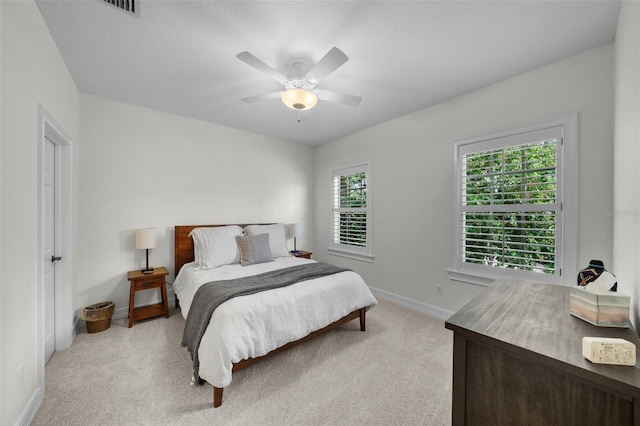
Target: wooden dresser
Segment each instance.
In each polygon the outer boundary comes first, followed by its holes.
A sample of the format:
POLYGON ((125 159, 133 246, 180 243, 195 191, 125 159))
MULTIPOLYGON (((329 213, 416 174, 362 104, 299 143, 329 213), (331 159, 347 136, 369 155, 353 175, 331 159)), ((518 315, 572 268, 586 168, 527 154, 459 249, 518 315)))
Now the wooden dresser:
POLYGON ((453 425, 505 425, 518 424, 541 425, 640 425, 640 372, 638 367, 594 364, 582 357, 582 337, 590 336, 623 338, 635 344, 640 359, 640 340, 633 329, 604 328, 594 326, 569 314, 569 288, 524 280, 500 278, 446 321, 445 327, 454 332, 453 358, 453 425))

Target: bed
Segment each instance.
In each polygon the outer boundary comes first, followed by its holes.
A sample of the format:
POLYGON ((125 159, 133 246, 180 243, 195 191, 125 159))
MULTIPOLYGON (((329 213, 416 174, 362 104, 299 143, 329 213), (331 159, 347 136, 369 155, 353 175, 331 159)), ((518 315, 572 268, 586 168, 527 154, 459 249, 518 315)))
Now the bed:
MULTIPOLYGON (((213 385, 213 405, 218 408, 222 403, 223 390, 231 383, 232 373, 355 319, 359 319, 361 332, 366 330, 366 311, 378 303, 360 276, 351 270, 337 273, 275 289, 232 298, 219 305, 213 312, 197 349, 199 363, 196 376, 213 385)), ((207 283, 265 274, 286 268, 293 269, 315 261, 291 256, 286 247, 286 235, 282 224, 260 225, 188 225, 175 227, 175 280, 173 287, 176 297, 176 303, 187 322, 192 305, 197 306, 194 296, 202 294, 197 291, 207 283), (254 254, 246 255, 245 246, 238 248, 244 237, 265 244, 264 234, 270 236, 266 240, 272 255, 272 260, 241 265, 254 254), (217 252, 214 263, 203 267, 202 235, 207 235, 217 252), (222 260, 220 253, 227 253, 234 248, 230 235, 241 232, 235 248, 241 252, 222 260), (243 263, 236 263, 239 257, 243 263)))

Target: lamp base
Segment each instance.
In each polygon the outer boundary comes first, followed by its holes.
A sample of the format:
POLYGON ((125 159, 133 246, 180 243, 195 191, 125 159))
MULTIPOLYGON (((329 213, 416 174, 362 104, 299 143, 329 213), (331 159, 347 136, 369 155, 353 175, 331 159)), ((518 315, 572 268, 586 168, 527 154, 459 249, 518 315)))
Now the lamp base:
POLYGON ((291 250, 290 253, 293 254, 298 254, 303 252, 300 250, 291 250))
POLYGON ((151 274, 154 272, 154 268, 153 267, 149 267, 149 250, 147 247, 146 252, 146 267, 141 269, 141 272, 144 274, 151 274))

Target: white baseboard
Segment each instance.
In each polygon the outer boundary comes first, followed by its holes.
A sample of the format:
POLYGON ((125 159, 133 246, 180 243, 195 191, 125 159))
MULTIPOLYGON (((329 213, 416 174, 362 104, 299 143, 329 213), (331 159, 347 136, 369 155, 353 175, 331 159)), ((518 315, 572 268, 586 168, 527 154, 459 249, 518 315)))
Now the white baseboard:
POLYGON ((16 424, 22 426, 26 426, 30 425, 34 418, 36 414, 38 409, 43 401, 43 394, 41 388, 37 387, 34 392, 27 405, 24 409, 21 415, 16 424))
POLYGON ((439 319, 446 320, 455 313, 450 311, 402 296, 382 290, 370 287, 371 292, 377 297, 388 300, 405 307, 416 310, 439 319))
MULTIPOLYGON (((439 319, 445 320, 454 314, 454 312, 408 298, 392 293, 372 287, 369 288, 375 296, 392 302, 408 308, 416 310, 439 319)), ((115 309, 112 319, 128 318, 128 306, 117 308, 115 309)), ((86 327, 85 321, 79 318, 81 317, 76 317, 74 323, 74 337, 82 327, 86 327)), ((169 306, 175 306, 175 295, 169 294, 168 296, 169 306)), ((152 303, 158 303, 159 301, 152 303)))

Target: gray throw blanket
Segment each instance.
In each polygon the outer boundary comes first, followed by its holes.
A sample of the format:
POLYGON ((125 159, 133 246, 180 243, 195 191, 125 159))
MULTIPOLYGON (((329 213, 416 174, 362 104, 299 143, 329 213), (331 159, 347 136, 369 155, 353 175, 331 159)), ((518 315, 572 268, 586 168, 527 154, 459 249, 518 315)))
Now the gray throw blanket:
POLYGON ((194 382, 200 385, 198 348, 215 309, 224 302, 232 298, 287 286, 299 282, 313 279, 350 270, 325 263, 318 262, 285 268, 252 276, 234 279, 210 282, 203 285, 196 291, 187 317, 183 335, 182 346, 187 347, 193 360, 194 382))

